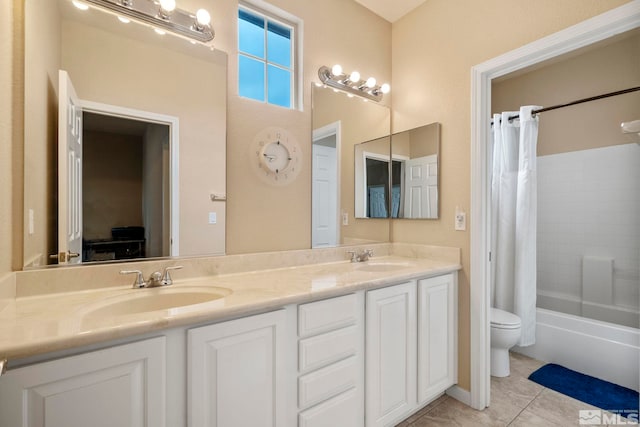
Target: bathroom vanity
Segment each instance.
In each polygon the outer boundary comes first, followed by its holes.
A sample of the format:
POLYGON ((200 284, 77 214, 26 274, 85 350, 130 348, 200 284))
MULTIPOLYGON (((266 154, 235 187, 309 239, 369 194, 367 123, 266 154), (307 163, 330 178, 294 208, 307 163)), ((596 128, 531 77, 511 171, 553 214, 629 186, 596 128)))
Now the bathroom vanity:
MULTIPOLYGON (((339 249, 324 250, 327 258, 307 265, 310 251, 292 251, 299 260, 284 268, 269 268, 178 280, 168 288, 131 289, 130 285, 18 297, 0 312, 0 357, 9 359, 9 370, 0 377, 0 425, 61 426, 270 426, 393 426, 419 409, 457 383, 457 274, 460 252, 450 251, 455 256, 436 259, 415 257, 416 245, 385 244, 375 249, 383 254, 363 263, 330 260, 339 249), (183 306, 164 307, 171 300, 183 306), (139 298, 155 302, 146 307, 139 298)), ((266 254, 216 258, 218 271, 230 271, 230 264, 267 265, 266 254)), ((215 263, 184 259, 184 272, 215 263)))

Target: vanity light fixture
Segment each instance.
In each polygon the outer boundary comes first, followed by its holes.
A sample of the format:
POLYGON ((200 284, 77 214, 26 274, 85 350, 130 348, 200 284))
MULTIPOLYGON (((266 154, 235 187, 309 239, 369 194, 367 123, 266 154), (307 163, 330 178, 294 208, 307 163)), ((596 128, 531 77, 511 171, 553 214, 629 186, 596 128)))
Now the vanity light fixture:
POLYGON ((389 84, 385 83, 381 85, 377 85, 376 78, 370 77, 365 80, 361 80, 361 76, 358 71, 354 71, 349 74, 345 74, 342 67, 338 64, 330 68, 323 66, 318 70, 319 77, 323 84, 332 88, 346 92, 350 96, 357 95, 371 100, 378 101, 382 100, 383 95, 390 92, 390 88, 389 84))
POLYGON ((77 8, 84 11, 89 9, 89 6, 85 3, 81 1, 77 0, 72 0, 73 5, 77 8))
POLYGON ((207 43, 214 39, 214 32, 210 25, 211 16, 206 10, 200 9, 194 14, 176 7, 176 0, 161 0, 157 1, 151 0, 85 0, 81 3, 77 0, 72 1, 77 8, 79 3, 92 5, 99 9, 116 14, 118 17, 131 18, 139 22, 150 25, 157 30, 166 31, 203 43, 207 43))

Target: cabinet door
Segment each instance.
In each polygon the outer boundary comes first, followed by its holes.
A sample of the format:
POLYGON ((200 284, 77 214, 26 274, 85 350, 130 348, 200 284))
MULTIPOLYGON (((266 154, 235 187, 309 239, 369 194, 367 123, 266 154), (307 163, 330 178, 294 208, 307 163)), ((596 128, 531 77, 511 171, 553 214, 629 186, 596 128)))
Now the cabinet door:
POLYGON ((456 283, 454 274, 450 274, 442 276, 420 280, 418 284, 418 398, 419 404, 425 403, 444 391, 457 381, 456 337, 457 331, 456 323, 457 323, 455 306, 456 300, 456 283))
POLYGON ((416 322, 416 282, 411 282, 367 292, 366 305, 366 405, 366 423, 367 427, 378 426, 387 426, 413 411, 416 406, 416 322))
POLYGON ((165 337, 159 337, 135 343, 28 366, 9 371, 0 378, 0 426, 57 427, 143 427, 165 426, 165 337))
POLYGON ((235 320, 188 330, 188 421, 190 427, 273 427, 285 425, 286 409, 286 381, 284 352, 286 344, 286 317, 284 310, 235 320))

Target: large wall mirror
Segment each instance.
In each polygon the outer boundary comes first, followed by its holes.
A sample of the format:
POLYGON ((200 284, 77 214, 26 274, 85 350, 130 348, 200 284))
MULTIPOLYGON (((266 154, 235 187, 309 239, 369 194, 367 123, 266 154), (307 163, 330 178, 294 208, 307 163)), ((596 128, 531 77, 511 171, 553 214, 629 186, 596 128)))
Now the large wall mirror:
POLYGON ((355 145, 354 158, 355 184, 355 218, 433 219, 438 219, 438 165, 440 138, 440 123, 426 125, 355 145))
POLYGON ((169 35, 159 35, 147 26, 119 21, 116 16, 93 9, 83 11, 75 8, 70 0, 25 0, 25 120, 24 267, 36 267, 58 262, 74 263, 154 257, 225 254, 226 128, 227 57, 225 53, 169 35), (70 149, 74 139, 81 152, 70 149), (57 125, 60 117, 64 126, 57 125))
POLYGON ((349 97, 345 94, 331 89, 314 85, 312 89, 313 99, 312 127, 313 131, 312 160, 312 248, 389 241, 389 221, 386 216, 364 218, 358 208, 365 203, 355 184, 361 179, 362 172, 356 162, 360 147, 366 146, 368 152, 382 152, 389 158, 390 110, 385 106, 356 97, 349 97))

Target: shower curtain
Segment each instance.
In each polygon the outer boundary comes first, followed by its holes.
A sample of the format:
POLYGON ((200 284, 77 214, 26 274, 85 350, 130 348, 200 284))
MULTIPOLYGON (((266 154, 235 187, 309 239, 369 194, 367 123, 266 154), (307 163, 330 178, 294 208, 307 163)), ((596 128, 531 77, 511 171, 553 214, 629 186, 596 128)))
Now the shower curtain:
POLYGON ((536 151, 538 128, 538 118, 532 116, 532 110, 541 108, 537 106, 520 107, 520 112, 506 112, 494 115, 491 194, 492 222, 492 276, 491 289, 492 306, 518 315, 522 322, 522 333, 518 345, 526 346, 535 344, 536 301, 536 228, 537 214, 536 151), (519 118, 509 121, 509 117, 519 114, 519 118))

